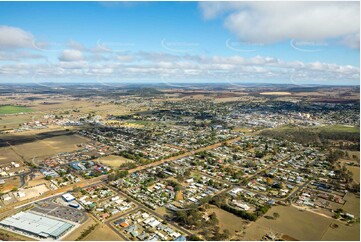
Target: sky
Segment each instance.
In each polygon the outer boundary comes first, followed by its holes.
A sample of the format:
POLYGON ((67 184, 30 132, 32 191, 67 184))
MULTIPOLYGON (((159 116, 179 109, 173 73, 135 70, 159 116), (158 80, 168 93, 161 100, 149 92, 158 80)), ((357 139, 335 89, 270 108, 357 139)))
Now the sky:
POLYGON ((98 82, 105 85, 113 83, 134 83, 153 82, 170 84, 183 82, 190 83, 203 82, 248 83, 278 83, 302 85, 315 84, 348 85, 360 85, 360 9, 359 2, 0 2, 0 83, 26 82, 31 83, 56 82, 98 82))

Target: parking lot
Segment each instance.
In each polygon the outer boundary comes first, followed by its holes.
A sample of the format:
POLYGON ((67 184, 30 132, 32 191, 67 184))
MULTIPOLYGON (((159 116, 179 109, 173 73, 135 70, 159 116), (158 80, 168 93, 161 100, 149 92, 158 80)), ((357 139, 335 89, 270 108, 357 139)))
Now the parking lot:
POLYGON ((62 219, 71 221, 76 223, 80 223, 80 224, 86 221, 88 217, 87 216, 83 211, 73 208, 59 205, 52 203, 48 201, 41 201, 43 202, 39 202, 35 203, 35 208, 32 209, 33 211, 52 216, 62 219))

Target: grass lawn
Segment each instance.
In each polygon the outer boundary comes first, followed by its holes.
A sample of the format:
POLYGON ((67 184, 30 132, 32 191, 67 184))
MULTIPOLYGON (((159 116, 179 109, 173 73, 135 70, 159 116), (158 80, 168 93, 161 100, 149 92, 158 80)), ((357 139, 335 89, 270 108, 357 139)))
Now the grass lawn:
POLYGON ((0 106, 0 115, 3 114, 10 114, 23 113, 32 112, 33 110, 27 107, 20 106, 4 105, 5 106, 0 106))

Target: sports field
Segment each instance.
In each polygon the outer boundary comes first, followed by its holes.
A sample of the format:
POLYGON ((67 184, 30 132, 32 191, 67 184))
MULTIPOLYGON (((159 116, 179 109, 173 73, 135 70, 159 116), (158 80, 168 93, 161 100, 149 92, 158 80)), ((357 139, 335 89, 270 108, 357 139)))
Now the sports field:
MULTIPOLYGON (((108 155, 110 156, 106 156, 99 158, 99 161, 104 164, 113 167, 118 167, 122 164, 129 162, 135 162, 133 161, 120 156, 112 155, 108 155)), ((97 160, 94 161, 98 161, 98 158, 97 160)))

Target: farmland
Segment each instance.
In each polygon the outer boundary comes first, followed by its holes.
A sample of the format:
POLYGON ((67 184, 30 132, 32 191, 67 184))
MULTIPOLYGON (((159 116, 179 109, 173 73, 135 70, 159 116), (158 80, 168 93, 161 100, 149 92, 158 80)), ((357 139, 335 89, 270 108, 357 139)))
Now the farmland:
POLYGON ((35 142, 21 144, 12 146, 15 151, 26 159, 30 160, 35 157, 38 158, 42 158, 54 155, 60 152, 69 152, 78 149, 77 144, 89 142, 87 139, 76 135, 62 135, 60 136, 52 137, 34 141, 35 142))
POLYGON ((25 113, 31 112, 34 111, 30 108, 22 106, 18 106, 6 105, 4 106, 0 106, 0 115, 6 114, 10 114, 25 113))

